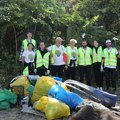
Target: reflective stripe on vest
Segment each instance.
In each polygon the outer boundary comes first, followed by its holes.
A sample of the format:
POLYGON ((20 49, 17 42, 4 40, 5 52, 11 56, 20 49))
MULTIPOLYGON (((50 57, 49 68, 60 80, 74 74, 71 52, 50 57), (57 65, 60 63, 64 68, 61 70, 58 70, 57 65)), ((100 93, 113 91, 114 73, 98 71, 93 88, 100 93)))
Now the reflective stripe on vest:
POLYGON ((43 59, 39 50, 37 50, 36 53, 37 57, 36 58, 36 68, 38 68, 44 65, 44 67, 48 69, 49 63, 49 57, 50 53, 48 51, 45 55, 44 53, 43 59))
POLYGON ((29 75, 29 71, 27 66, 23 71, 23 75, 29 75))
POLYGON ((86 66, 87 65, 91 65, 92 64, 91 55, 91 48, 87 47, 85 54, 83 51, 83 48, 79 48, 78 53, 79 59, 78 60, 78 64, 81 65, 86 66))
MULTIPOLYGON (((71 47, 69 45, 66 49, 67 56, 68 58, 67 57, 68 61, 67 59, 67 64, 70 64, 70 57, 72 56, 71 53, 71 47)), ((76 59, 78 58, 78 51, 76 47, 75 47, 76 59)))
POLYGON ((97 54, 95 48, 93 48, 93 63, 100 62, 101 62, 102 58, 102 47, 100 46, 97 51, 97 54))
MULTIPOLYGON (((23 40, 24 51, 25 50, 29 49, 28 48, 27 44, 28 46, 28 42, 26 38, 25 40, 23 40)), ((32 44, 35 46, 36 46, 36 42, 33 38, 32 40, 32 44)))
MULTIPOLYGON (((53 45, 51 51, 53 55, 53 57, 51 57, 51 64, 54 64, 55 62, 55 52, 56 50, 55 45, 53 45)), ((64 46, 62 46, 62 49, 64 53, 64 46)))
POLYGON ((110 54, 107 49, 108 48, 104 49, 104 54, 105 62, 105 66, 116 66, 117 64, 116 50, 117 49, 113 48, 112 49, 110 52, 110 54))

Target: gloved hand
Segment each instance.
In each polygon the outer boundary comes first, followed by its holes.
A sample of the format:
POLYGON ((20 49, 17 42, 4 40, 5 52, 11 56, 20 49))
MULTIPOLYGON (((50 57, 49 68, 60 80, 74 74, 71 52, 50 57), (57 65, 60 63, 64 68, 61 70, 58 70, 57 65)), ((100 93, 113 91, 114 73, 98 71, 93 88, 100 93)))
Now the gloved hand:
POLYGON ((65 65, 65 70, 69 69, 68 68, 68 65, 65 65))
POLYGON ((36 74, 37 73, 37 69, 34 69, 34 73, 36 74))
POLYGON ((104 69, 102 64, 100 70, 102 72, 104 72, 104 69))
POLYGON ((50 74, 50 70, 48 68, 47 72, 48 76, 50 74))

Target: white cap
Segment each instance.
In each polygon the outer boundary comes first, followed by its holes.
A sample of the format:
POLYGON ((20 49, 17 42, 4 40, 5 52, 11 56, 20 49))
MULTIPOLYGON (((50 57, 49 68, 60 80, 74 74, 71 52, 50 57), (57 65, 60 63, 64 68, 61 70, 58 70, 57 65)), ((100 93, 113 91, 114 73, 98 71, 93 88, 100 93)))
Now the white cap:
POLYGON ((74 39, 70 39, 70 42, 74 42, 76 43, 78 42, 74 39))
POLYGON ((111 43, 111 40, 106 40, 106 44, 109 43, 111 43))

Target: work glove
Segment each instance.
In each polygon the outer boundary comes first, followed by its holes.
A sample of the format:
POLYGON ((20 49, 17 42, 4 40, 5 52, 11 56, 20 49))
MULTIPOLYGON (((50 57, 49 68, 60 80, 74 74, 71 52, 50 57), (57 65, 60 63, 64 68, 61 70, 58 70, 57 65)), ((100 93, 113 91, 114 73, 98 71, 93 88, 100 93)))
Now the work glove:
POLYGON ((65 65, 65 70, 69 69, 68 68, 68 65, 65 65))
POLYGON ((104 72, 104 69, 102 64, 100 70, 102 72, 104 72))
POLYGON ((48 68, 47 72, 48 76, 50 74, 50 70, 48 68))
POLYGON ((37 69, 34 69, 34 73, 36 74, 37 73, 37 69))

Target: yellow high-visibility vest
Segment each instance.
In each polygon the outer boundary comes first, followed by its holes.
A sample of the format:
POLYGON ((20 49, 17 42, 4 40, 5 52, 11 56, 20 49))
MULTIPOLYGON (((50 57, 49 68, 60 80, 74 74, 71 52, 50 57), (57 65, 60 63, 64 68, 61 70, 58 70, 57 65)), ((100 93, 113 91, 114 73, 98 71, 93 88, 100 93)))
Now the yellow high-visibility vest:
POLYGON ((80 47, 78 51, 78 58, 79 56, 78 60, 78 64, 83 66, 90 65, 92 64, 91 53, 91 48, 87 47, 85 54, 82 47, 80 47))
MULTIPOLYGON (((27 51, 28 47, 27 44, 28 46, 28 42, 26 38, 24 41, 23 39, 23 43, 22 43, 25 51, 26 49, 27 51)), ((31 41, 34 46, 36 46, 36 40, 32 39, 31 41)))
POLYGON ((101 62, 102 58, 102 47, 100 45, 97 51, 98 51, 97 54, 95 48, 93 48, 93 63, 100 62, 101 62))
POLYGON ((112 49, 109 53, 107 49, 108 48, 104 49, 103 53, 104 51, 105 64, 104 62, 105 66, 117 66, 117 59, 116 54, 116 50, 117 49, 113 48, 112 49))
POLYGON ((29 75, 28 65, 23 71, 23 75, 29 75))
MULTIPOLYGON (((70 64, 70 57, 72 56, 71 53, 71 49, 72 49, 69 45, 66 49, 67 59, 67 64, 70 64)), ((75 57, 76 55, 76 61, 78 58, 78 51, 76 46, 75 49, 75 55, 76 53, 75 57)))
POLYGON ((42 56, 39 50, 37 50, 36 53, 37 57, 36 58, 36 68, 38 68, 44 65, 44 67, 48 69, 49 63, 49 59, 50 53, 49 52, 45 53, 43 57, 42 56))
MULTIPOLYGON (((51 51, 53 55, 53 57, 51 57, 51 64, 54 64, 55 62, 55 54, 56 56, 55 52, 56 50, 55 45, 52 45, 52 47, 51 51)), ((64 53, 64 46, 62 46, 62 49, 64 53)))

